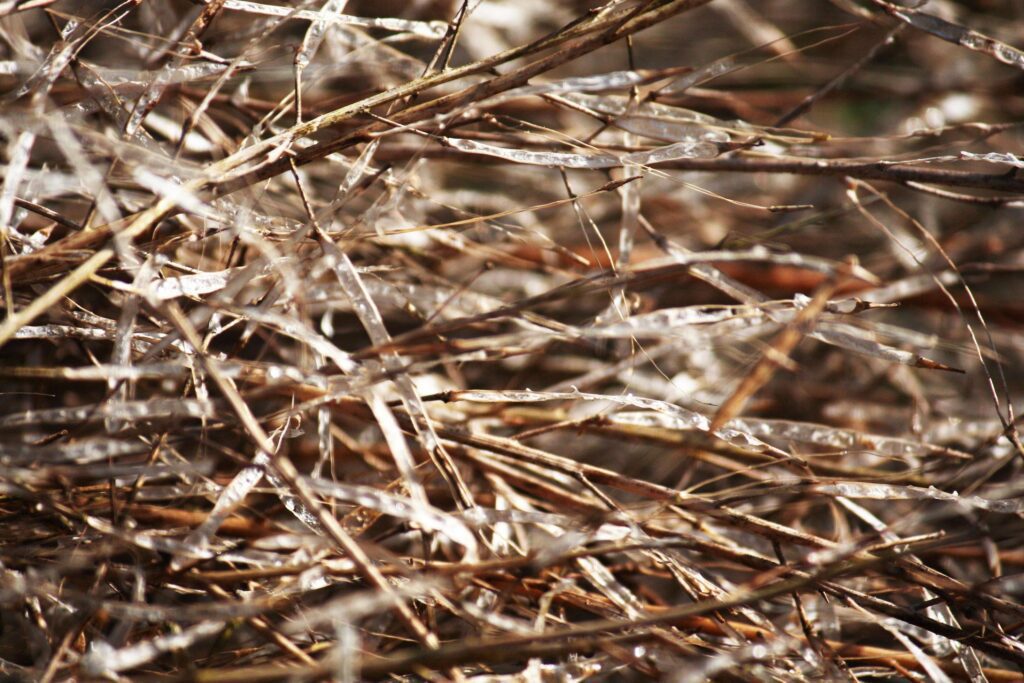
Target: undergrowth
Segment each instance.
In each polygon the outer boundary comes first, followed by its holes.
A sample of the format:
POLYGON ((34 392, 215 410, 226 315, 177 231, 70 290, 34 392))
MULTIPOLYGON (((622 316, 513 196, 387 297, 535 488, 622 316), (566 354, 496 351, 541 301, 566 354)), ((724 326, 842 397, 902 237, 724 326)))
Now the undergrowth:
POLYGON ((0 0, 0 251, 4 316, 0 329, 0 670, 6 680, 456 680, 491 681, 674 680, 1022 680, 1022 457, 1014 402, 1021 400, 1024 308, 1021 151, 1024 19, 1018 3, 857 1, 613 0, 603 4, 530 0, 99 2, 0 0))

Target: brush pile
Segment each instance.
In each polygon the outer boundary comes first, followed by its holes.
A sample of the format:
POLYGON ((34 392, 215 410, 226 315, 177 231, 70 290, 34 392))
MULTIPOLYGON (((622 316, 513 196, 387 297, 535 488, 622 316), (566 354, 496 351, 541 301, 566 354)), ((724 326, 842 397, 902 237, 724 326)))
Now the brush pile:
POLYGON ((130 1, 0 0, 0 394, 0 674, 6 680, 387 680, 546 681, 621 680, 1022 680, 1024 456, 1014 405, 1024 399, 1024 137, 1024 18, 1017 3, 697 0, 424 0, 130 1))

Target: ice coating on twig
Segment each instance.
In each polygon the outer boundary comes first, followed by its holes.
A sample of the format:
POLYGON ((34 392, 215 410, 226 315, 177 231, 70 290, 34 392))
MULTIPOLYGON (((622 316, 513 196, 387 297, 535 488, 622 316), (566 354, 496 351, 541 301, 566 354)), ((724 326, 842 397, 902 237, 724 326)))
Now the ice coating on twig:
POLYGON ((682 158, 711 158, 717 156, 718 150, 715 145, 703 142, 683 142, 675 143, 647 151, 632 152, 618 156, 606 153, 581 154, 557 152, 538 152, 520 149, 510 149, 466 139, 444 138, 444 144, 467 153, 493 156, 522 164, 582 169, 602 169, 626 166, 645 166, 682 158))

